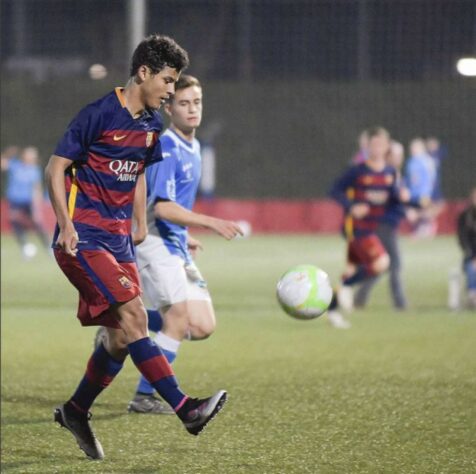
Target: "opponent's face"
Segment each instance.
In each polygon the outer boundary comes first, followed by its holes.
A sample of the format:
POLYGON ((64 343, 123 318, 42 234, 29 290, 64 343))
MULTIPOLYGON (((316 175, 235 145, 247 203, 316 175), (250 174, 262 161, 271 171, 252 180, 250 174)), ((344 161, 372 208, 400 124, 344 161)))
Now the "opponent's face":
POLYGON ((23 150, 23 151, 21 156, 24 163, 30 165, 36 165, 38 162, 38 150, 34 147, 28 147, 23 150))
POLYGON ((174 98, 166 105, 165 109, 171 119, 171 122, 180 130, 186 134, 190 133, 200 125, 202 117, 202 89, 195 85, 176 91, 174 98))
POLYGON ((369 157, 374 158, 385 158, 390 148, 390 140, 386 134, 380 134, 375 136, 374 136, 369 139, 368 149, 369 153, 369 157))
POLYGON ((149 68, 145 66, 141 66, 138 71, 138 75, 141 80, 141 94, 142 100, 145 106, 150 108, 157 109, 171 97, 172 97, 175 91, 175 82, 179 79, 180 73, 175 69, 167 66, 158 73, 153 75, 149 68))

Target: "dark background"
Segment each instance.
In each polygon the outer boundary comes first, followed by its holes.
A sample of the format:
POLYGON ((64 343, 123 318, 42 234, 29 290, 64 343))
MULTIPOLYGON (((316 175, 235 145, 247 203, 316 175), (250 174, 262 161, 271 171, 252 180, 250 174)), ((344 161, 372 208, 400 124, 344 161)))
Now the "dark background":
MULTIPOLYGON (((217 195, 229 197, 324 197, 333 178, 345 167, 356 148, 356 137, 363 127, 376 124, 386 126, 396 138, 406 145, 413 136, 437 135, 449 150, 443 166, 443 190, 447 197, 464 197, 476 182, 476 78, 461 77, 455 69, 457 58, 476 54, 476 0, 148 0, 146 33, 159 32, 174 37, 191 55, 189 72, 199 77, 205 87, 205 118, 198 138, 214 141, 217 153, 217 195)), ((127 24, 128 2, 124 0, 1 0, 2 81, 1 88, 1 145, 38 145, 45 163, 70 119, 82 106, 128 80, 129 53, 127 24), (87 71, 94 62, 106 65, 109 74, 104 80, 91 80, 87 71)))

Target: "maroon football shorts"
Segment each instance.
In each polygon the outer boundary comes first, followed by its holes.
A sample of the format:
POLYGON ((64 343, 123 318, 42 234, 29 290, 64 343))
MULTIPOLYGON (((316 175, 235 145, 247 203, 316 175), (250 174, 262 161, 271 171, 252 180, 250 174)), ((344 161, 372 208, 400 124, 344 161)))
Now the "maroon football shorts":
POLYGON ((138 271, 135 262, 118 262, 112 254, 106 251, 92 250, 80 250, 75 257, 68 255, 61 249, 55 249, 54 253, 58 264, 63 272, 79 292, 78 318, 83 326, 92 326, 97 325, 120 328, 119 324, 111 309, 112 305, 129 301, 141 294, 138 271))
POLYGON ((349 262, 355 265, 360 265, 364 266, 369 274, 373 274, 372 265, 375 260, 381 256, 387 253, 381 241, 377 235, 373 234, 372 235, 355 238, 348 243, 348 249, 347 258, 349 262))

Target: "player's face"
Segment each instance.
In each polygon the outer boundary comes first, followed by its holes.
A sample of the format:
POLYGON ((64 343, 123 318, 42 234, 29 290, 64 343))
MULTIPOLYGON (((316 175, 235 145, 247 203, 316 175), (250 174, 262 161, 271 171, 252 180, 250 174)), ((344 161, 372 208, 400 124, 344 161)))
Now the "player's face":
POLYGON ((157 109, 161 107, 174 93, 175 89, 175 83, 181 74, 175 69, 167 66, 158 73, 153 75, 147 67, 142 66, 139 71, 139 76, 142 80, 141 86, 142 98, 145 106, 150 108, 157 109))
POLYGON ((177 91, 171 103, 167 105, 166 110, 169 115, 174 126, 183 132, 187 134, 199 127, 202 117, 202 89, 199 87, 194 85, 177 91))
POLYGON ((369 153, 369 157, 378 158, 385 158, 389 151, 390 147, 390 141, 388 137, 384 134, 380 134, 372 137, 369 141, 368 149, 369 153))

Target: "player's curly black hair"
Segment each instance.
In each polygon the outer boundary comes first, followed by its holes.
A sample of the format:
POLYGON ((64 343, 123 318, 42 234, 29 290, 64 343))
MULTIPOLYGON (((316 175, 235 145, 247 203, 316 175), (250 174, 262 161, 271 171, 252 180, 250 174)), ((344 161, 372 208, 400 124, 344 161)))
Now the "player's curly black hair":
POLYGON ((134 76, 137 72, 140 66, 144 65, 150 68, 153 74, 159 73, 164 67, 168 66, 175 69, 180 72, 189 66, 189 61, 187 52, 168 36, 154 34, 146 38, 138 45, 133 54, 130 71, 130 77, 134 76))

